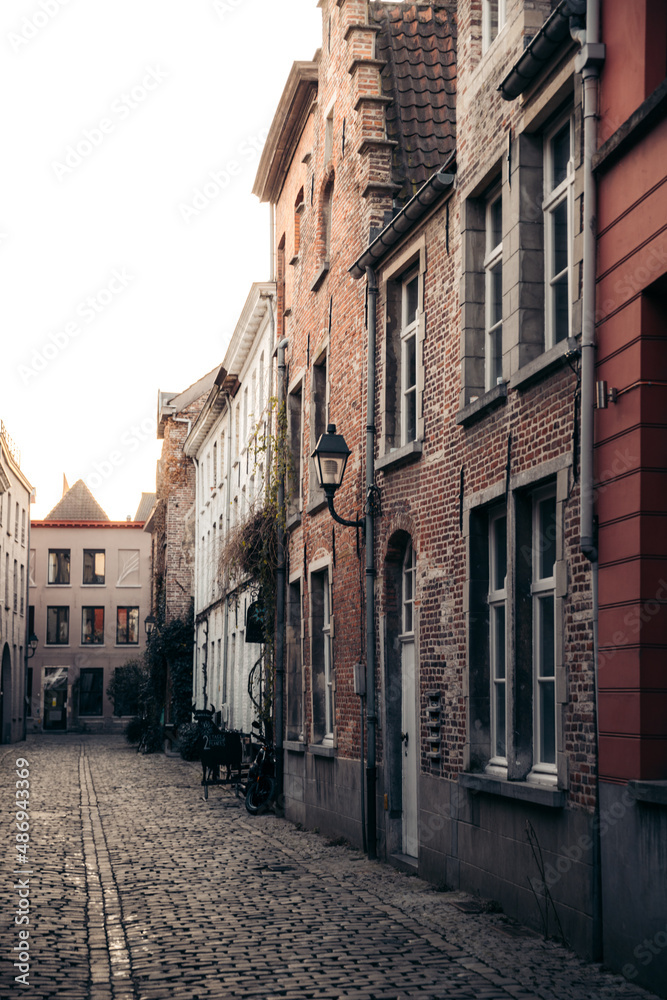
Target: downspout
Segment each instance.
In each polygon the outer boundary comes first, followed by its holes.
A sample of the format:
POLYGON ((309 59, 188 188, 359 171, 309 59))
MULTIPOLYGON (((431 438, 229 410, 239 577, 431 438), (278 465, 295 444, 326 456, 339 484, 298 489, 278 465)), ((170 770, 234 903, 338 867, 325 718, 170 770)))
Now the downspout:
MULTIPOLYGON (((231 465, 231 444, 232 438, 231 429, 232 411, 230 394, 226 391, 225 396, 227 408, 227 436, 226 459, 226 491, 225 514, 225 540, 229 537, 230 523, 231 465)), ((226 728, 229 717, 229 706, 227 700, 228 674, 228 635, 229 613, 229 596, 225 594, 224 602, 223 649, 223 682, 222 701, 227 707, 227 719, 224 719, 226 728)))
POLYGON ((375 489, 374 462, 375 429, 374 420, 375 364, 377 298, 378 290, 377 279, 373 268, 366 267, 368 300, 367 391, 366 463, 366 522, 365 526, 366 570, 366 659, 367 663, 366 702, 368 737, 367 768, 367 845, 369 859, 377 858, 376 781, 376 738, 377 726, 375 672, 375 586, 373 493, 375 489))
MULTIPOLYGON (((276 791, 278 808, 283 810, 283 780, 284 774, 283 739, 284 659, 285 601, 285 545, 283 524, 285 501, 285 491, 284 472, 281 467, 278 483, 277 506, 278 519, 277 526, 276 608, 275 684, 275 727, 274 740, 276 748, 276 791)), ((285 352, 289 341, 285 338, 277 344, 277 376, 278 419, 280 422, 282 409, 285 399, 285 352)))
MULTIPOLYGON (((599 752, 598 721, 598 559, 597 534, 594 518, 594 410, 595 388, 595 303, 597 219, 596 214, 597 193, 592 160, 597 148, 598 89, 600 68, 604 62, 605 50, 600 41, 600 0, 587 0, 585 32, 572 32, 582 47, 575 60, 575 70, 581 74, 583 93, 584 150, 583 157, 584 203, 583 234, 582 338, 581 373, 581 473, 580 496, 580 550, 591 562, 592 584, 593 650, 596 759, 599 752)), ((596 834, 593 839, 593 892, 594 948, 597 955, 601 954, 602 928, 600 814, 599 784, 596 791, 595 818, 596 834)))

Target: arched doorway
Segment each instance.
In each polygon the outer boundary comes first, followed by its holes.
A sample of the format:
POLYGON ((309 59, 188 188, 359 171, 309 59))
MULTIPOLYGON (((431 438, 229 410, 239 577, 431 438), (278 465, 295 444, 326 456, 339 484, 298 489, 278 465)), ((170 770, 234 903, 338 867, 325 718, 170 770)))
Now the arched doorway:
POLYGON ((11 742, 12 708, 12 683, 11 656, 8 645, 5 643, 2 655, 0 704, 0 740, 3 744, 11 742))
POLYGON ((388 792, 389 806, 387 837, 388 853, 416 859, 418 855, 418 783, 420 748, 420 737, 418 719, 418 674, 415 641, 415 598, 416 554, 408 532, 400 531, 393 536, 387 551, 384 579, 385 665, 385 713, 386 735, 385 758, 385 786, 388 792))

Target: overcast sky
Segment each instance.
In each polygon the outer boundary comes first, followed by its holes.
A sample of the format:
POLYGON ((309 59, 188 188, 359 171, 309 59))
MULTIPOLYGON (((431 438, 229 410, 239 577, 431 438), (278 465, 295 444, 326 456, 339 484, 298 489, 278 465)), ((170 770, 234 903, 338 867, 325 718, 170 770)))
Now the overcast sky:
POLYGON ((320 44, 321 14, 314 0, 3 0, 0 12, 1 56, 0 257, 0 415, 21 453, 21 467, 38 492, 31 517, 42 519, 61 497, 63 473, 70 485, 82 477, 112 520, 134 515, 142 492, 155 489, 157 392, 182 390, 220 362, 252 283, 269 278, 269 214, 251 193, 262 145, 293 61, 311 58, 320 44))

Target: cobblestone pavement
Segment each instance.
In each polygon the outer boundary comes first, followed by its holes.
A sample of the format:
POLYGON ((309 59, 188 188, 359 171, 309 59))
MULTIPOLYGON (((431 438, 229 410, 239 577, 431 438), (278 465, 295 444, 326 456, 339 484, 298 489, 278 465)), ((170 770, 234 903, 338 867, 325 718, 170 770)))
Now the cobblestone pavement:
POLYGON ((24 995, 41 1000, 202 1000, 208 998, 405 1000, 409 998, 465 1000, 609 1000, 651 1000, 651 994, 578 959, 558 945, 521 932, 500 913, 466 915, 451 904, 470 898, 461 893, 442 893, 423 882, 270 815, 252 818, 229 790, 215 787, 203 801, 199 767, 172 757, 138 755, 119 737, 39 736, 0 751, 1 831, 5 847, 0 935, 0 1000, 24 995), (30 838, 25 866, 15 856, 15 761, 26 757, 30 772, 30 838), (29 904, 29 988, 15 981, 20 925, 14 925, 14 913, 24 914, 29 904))

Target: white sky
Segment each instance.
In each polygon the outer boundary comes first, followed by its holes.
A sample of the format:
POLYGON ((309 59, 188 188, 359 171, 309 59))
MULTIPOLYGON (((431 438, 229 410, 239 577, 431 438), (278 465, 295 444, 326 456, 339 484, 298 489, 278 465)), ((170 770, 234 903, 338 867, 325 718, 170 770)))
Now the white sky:
POLYGON ((155 489, 157 391, 181 391, 220 362, 252 283, 269 278, 269 213, 251 193, 262 144, 294 60, 311 59, 321 40, 321 13, 314 0, 3 0, 0 12, 0 338, 0 415, 21 453, 21 467, 38 492, 31 517, 42 519, 61 497, 63 473, 71 485, 82 477, 112 520, 134 515, 142 492, 155 489))

